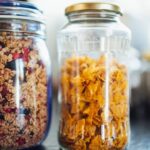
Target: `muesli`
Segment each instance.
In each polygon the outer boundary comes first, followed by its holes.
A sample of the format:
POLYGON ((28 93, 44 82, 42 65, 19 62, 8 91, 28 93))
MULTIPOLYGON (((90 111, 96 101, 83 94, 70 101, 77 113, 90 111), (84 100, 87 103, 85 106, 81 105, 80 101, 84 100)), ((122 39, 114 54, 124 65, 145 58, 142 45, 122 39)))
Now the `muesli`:
POLYGON ((48 119, 47 112, 47 79, 46 68, 40 57, 38 49, 36 42, 33 37, 16 36, 10 32, 3 32, 0 36, 0 149, 18 149, 31 146, 37 144, 41 141, 44 136, 48 119))

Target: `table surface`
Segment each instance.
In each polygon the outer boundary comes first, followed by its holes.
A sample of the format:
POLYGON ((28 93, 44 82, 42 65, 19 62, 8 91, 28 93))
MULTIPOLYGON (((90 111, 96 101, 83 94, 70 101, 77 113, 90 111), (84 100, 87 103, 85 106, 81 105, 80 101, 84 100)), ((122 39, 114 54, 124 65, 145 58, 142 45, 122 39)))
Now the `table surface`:
MULTIPOLYGON (((127 150, 150 150, 150 121, 142 120, 135 121, 135 120, 131 122, 131 137, 129 147, 128 146, 127 150)), ((59 145, 57 140, 58 126, 59 110, 58 105, 57 103, 53 103, 53 112, 52 123, 51 127, 50 132, 47 138, 43 144, 43 146, 39 146, 34 148, 28 149, 26 150, 59 150, 59 145)))

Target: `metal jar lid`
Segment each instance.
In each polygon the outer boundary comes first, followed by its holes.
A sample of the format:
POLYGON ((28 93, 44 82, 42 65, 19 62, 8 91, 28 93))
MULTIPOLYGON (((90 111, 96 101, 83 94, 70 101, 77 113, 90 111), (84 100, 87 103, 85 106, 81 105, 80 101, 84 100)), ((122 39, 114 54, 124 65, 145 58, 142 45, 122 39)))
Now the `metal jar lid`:
POLYGON ((65 13, 67 15, 68 15, 75 12, 90 11, 107 11, 114 12, 118 14, 122 15, 120 7, 118 5, 109 3, 77 3, 79 4, 75 4, 70 6, 66 8, 65 13))
POLYGON ((2 0, 1 2, 0 0, 0 19, 18 19, 27 20, 36 21, 40 23, 45 23, 45 22, 42 11, 35 5, 31 3, 27 2, 17 1, 6 0, 2 0))

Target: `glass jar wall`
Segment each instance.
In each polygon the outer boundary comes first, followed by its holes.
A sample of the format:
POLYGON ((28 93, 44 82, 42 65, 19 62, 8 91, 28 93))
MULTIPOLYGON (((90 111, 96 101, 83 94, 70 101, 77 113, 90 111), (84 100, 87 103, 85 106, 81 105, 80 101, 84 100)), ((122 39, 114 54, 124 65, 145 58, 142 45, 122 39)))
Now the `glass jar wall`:
POLYGON ((71 6, 66 9, 66 14, 70 22, 58 33, 58 44, 60 68, 60 81, 61 83, 59 93, 59 101, 61 101, 61 112, 59 134, 59 139, 60 145, 64 148, 72 150, 109 150, 116 149, 123 150, 127 145, 129 137, 129 89, 128 68, 127 64, 128 60, 127 51, 130 45, 130 30, 122 24, 119 17, 121 13, 119 7, 115 5, 103 3, 84 3, 82 4, 78 4, 71 6))
POLYGON ((51 102, 51 80, 50 61, 45 41, 45 25, 42 18, 42 14, 35 6, 25 2, 0 2, 0 10, 1 8, 0 17, 0 149, 19 149, 26 148, 40 144, 45 138, 50 124, 51 102))

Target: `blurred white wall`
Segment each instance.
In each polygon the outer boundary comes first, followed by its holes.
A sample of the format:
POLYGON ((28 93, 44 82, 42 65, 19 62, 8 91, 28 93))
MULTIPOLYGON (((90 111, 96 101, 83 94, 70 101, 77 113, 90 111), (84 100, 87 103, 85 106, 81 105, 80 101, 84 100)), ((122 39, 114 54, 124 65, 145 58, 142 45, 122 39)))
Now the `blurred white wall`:
MULTIPOLYGON (((93 0, 30 0, 30 1, 35 3, 40 6, 42 10, 43 10, 46 17, 47 25, 47 42, 50 52, 52 60, 53 71, 53 75, 57 80, 57 60, 56 37, 57 32, 65 23, 67 21, 64 15, 64 11, 67 6, 75 3, 82 2, 92 2, 93 0)), ((148 45, 144 47, 146 47, 150 46, 150 41, 149 43, 150 36, 148 40, 147 36, 149 36, 144 34, 149 33, 150 34, 150 28, 148 33, 147 31, 147 28, 149 28, 150 23, 144 23, 144 21, 146 22, 150 20, 150 10, 149 12, 150 6, 150 1, 146 0, 98 0, 94 0, 95 3, 96 2, 105 2, 118 3, 121 7, 125 14, 130 14, 128 18, 125 17, 125 22, 127 22, 132 29, 134 33, 134 44, 137 40, 137 47, 141 47, 142 49, 141 43, 140 41, 145 37, 144 42, 145 40, 145 44, 142 45, 148 45), (142 35, 139 38, 138 35, 142 35), (147 19, 145 18, 149 18, 149 20, 147 19)))

